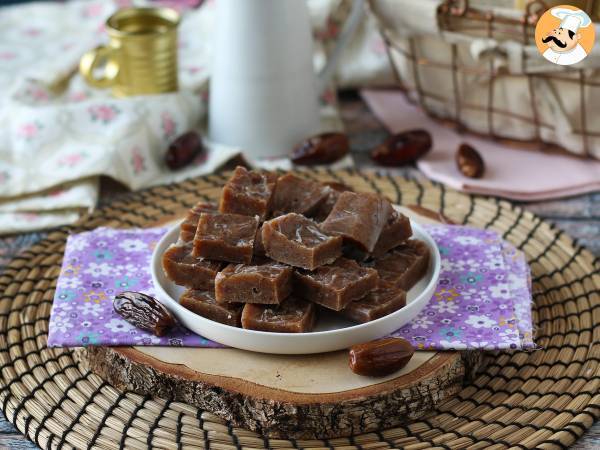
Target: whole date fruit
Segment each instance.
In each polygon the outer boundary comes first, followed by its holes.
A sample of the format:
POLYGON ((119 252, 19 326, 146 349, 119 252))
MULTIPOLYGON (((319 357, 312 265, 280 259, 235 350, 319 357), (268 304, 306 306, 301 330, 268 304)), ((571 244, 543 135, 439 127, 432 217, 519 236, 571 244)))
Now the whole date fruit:
POLYGON ((414 349, 408 341, 402 338, 392 337, 382 339, 352 346, 349 352, 349 364, 352 371, 358 375, 371 376, 385 376, 401 369, 409 362, 414 353, 414 349))
POLYGON ((371 158, 377 163, 384 166, 400 166, 412 163, 424 155, 431 149, 432 143, 431 135, 428 131, 421 129, 415 129, 392 135, 381 144, 371 151, 371 158))
POLYGON ((469 145, 464 143, 459 146, 455 156, 455 160, 458 168, 463 175, 470 178, 481 178, 485 171, 485 166, 484 161, 479 152, 469 145))
POLYGON ((157 336, 163 336, 169 329, 175 325, 175 320, 168 310, 159 302, 153 297, 142 293, 130 291, 126 291, 119 294, 114 298, 113 305, 114 310, 127 321, 138 328, 148 331, 157 336))
POLYGON ((349 151, 349 140, 345 134, 337 132, 327 132, 310 137, 298 144, 293 150, 291 155, 291 159, 294 164, 301 165, 308 165, 327 164, 332 163, 344 157, 349 151))
POLYGON ((165 155, 165 164, 172 170, 176 170, 182 168, 191 162, 195 157, 201 153, 204 149, 200 135, 194 131, 189 131, 176 138, 169 146, 165 155))

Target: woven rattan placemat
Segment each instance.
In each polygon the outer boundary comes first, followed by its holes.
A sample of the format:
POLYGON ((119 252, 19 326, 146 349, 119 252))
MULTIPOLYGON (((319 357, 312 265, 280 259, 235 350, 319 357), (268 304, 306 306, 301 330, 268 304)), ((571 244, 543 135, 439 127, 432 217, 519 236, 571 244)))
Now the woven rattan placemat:
POLYGON ((101 226, 143 227, 191 206, 201 198, 216 199, 228 174, 217 174, 129 195, 98 210, 75 226, 60 229, 13 260, 0 279, 0 405, 4 414, 23 433, 43 448, 214 448, 302 448, 369 449, 395 447, 414 449, 431 448, 563 448, 573 443, 600 415, 600 262, 561 231, 530 213, 505 202, 460 194, 437 184, 356 171, 307 171, 304 176, 321 180, 332 179, 343 182, 359 190, 381 192, 398 204, 417 204, 440 212, 456 222, 494 229, 527 254, 532 270, 535 303, 533 315, 537 329, 537 343, 544 349, 531 352, 500 353, 490 356, 486 368, 454 398, 446 402, 430 416, 402 427, 346 438, 307 441, 268 439, 251 432, 233 427, 213 415, 185 404, 117 390, 95 375, 80 369, 68 349, 46 348, 49 315, 67 234, 101 226))

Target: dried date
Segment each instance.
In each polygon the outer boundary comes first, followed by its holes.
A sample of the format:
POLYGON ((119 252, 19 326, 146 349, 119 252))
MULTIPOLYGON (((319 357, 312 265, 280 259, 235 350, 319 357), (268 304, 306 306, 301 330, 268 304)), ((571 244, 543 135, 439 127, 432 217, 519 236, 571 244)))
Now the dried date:
POLYGON ((349 140, 345 134, 336 132, 330 132, 317 135, 304 140, 294 148, 291 155, 291 159, 294 164, 301 165, 307 165, 330 164, 344 157, 349 151, 349 140))
POLYGON ((401 369, 409 362, 414 353, 414 349, 408 341, 402 338, 391 337, 352 346, 349 352, 349 364, 352 371, 358 375, 371 376, 385 376, 401 369))
POLYGON ((463 142, 459 147, 456 153, 455 158, 456 164, 461 173, 465 176, 471 178, 481 178, 485 171, 485 166, 484 161, 479 152, 469 145, 463 142))
POLYGON ((171 328, 175 325, 175 320, 168 310, 159 302, 153 297, 142 293, 130 291, 120 293, 116 296, 113 302, 113 307, 116 312, 127 321, 138 328, 148 331, 157 336, 162 336, 171 328))
POLYGON ((424 155, 431 149, 432 143, 431 135, 428 131, 421 129, 415 129, 392 135, 381 144, 371 151, 371 158, 377 163, 384 166, 400 166, 412 163, 424 155))
POLYGON ((165 164, 172 170, 176 170, 184 167, 197 157, 204 149, 200 135, 194 131, 189 131, 176 138, 169 146, 165 156, 165 164))

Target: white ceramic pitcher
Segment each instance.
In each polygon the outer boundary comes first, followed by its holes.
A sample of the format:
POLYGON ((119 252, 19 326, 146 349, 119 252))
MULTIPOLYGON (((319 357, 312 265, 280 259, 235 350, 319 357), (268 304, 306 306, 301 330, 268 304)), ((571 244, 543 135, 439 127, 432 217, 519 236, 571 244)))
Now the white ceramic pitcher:
POLYGON ((364 11, 363 0, 354 0, 351 13, 341 32, 336 46, 326 66, 317 77, 313 72, 313 45, 309 13, 306 0, 217 0, 217 29, 215 38, 214 57, 210 84, 209 131, 211 140, 223 144, 241 147, 249 159, 287 155, 294 145, 303 139, 319 131, 318 95, 331 78, 341 51, 350 38, 361 19, 364 11))

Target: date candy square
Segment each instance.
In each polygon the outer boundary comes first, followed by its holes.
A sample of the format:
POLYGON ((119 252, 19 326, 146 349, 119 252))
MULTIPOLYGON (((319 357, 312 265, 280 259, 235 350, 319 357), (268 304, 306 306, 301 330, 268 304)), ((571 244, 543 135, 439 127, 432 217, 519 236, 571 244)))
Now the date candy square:
POLYGON ((410 239, 404 244, 397 247, 390 252, 375 260, 371 263, 366 264, 377 270, 381 279, 391 283, 398 287, 407 291, 413 287, 426 273, 429 263, 430 254, 429 249, 424 242, 416 239, 410 239))
POLYGON ((187 245, 171 245, 165 252, 162 257, 162 263, 163 269, 167 278, 176 284, 190 288, 199 289, 213 289, 215 277, 224 264, 217 261, 211 261, 201 258, 193 256, 191 245, 187 245))
POLYGON ((378 278, 377 272, 373 269, 359 266, 355 261, 341 257, 332 264, 322 266, 313 271, 297 271, 295 275, 296 283, 294 293, 305 299, 319 304, 332 310, 339 311, 346 307, 350 302, 361 299, 377 286, 378 278))
POLYGON ((201 213, 193 245, 193 256, 199 256, 210 259, 228 262, 243 263, 250 263, 253 253, 254 242, 258 224, 258 218, 236 214, 223 214, 201 213))
POLYGON ((290 213, 265 222, 262 227, 262 241, 266 255, 275 260, 296 267, 312 270, 322 265, 331 263, 341 256, 342 250, 342 238, 338 236, 330 236, 322 232, 316 222, 296 213, 290 213))
POLYGON ((406 291, 403 290, 383 280, 379 280, 378 286, 363 298, 349 303, 340 313, 354 322, 363 323, 369 322, 385 316, 405 306, 406 304, 406 291))
POLYGON ((243 305, 239 304, 221 304, 216 302, 214 290, 197 290, 189 289, 180 298, 179 303, 187 309, 205 318, 231 326, 237 327, 241 327, 241 316, 243 305))
POLYGON ((219 207, 220 213, 232 213, 253 216, 258 216, 261 221, 265 219, 270 210, 271 201, 277 178, 277 175, 269 173, 257 171, 248 171, 245 167, 237 166, 229 180, 228 180, 223 189, 219 207))
POLYGON ((353 244, 361 250, 369 253, 373 251, 383 229, 387 222, 392 209, 391 204, 384 198, 375 194, 367 193, 356 193, 347 191, 341 193, 331 212, 321 225, 321 230, 328 234, 342 236, 344 240, 353 244))
POLYGON ((292 268, 283 264, 267 260, 252 265, 231 264, 216 275, 215 282, 215 288, 216 298, 219 303, 229 303, 233 302, 267 304, 278 304, 290 294, 292 289, 292 268))
POLYGON ((393 209, 392 210, 372 252, 372 257, 380 257, 390 250, 402 244, 412 236, 412 230, 409 218, 403 214, 393 209))
POLYGON ((298 298, 291 296, 278 305, 269 305, 245 304, 242 314, 242 327, 246 329, 271 332, 290 333, 301 333, 311 331, 314 327, 316 320, 316 309, 314 304, 298 298))
POLYGON ((278 178, 273 199, 273 217, 292 212, 309 216, 317 211, 320 206, 327 198, 331 191, 330 187, 323 185, 319 183, 303 179, 291 174, 287 174, 278 178))

